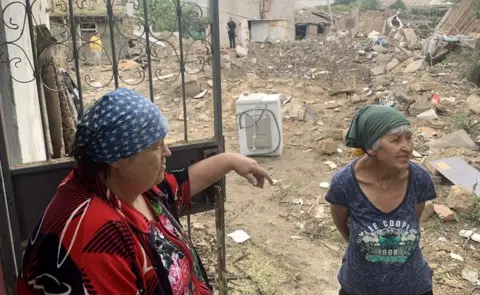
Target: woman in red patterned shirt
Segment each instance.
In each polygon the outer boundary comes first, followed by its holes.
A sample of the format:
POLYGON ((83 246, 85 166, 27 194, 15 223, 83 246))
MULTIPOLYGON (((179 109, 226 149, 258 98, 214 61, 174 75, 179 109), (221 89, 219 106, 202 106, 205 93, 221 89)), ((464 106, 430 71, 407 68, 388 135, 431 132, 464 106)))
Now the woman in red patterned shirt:
POLYGON ((76 139, 76 166, 66 179, 61 183, 55 196, 48 206, 29 239, 17 288, 17 294, 169 294, 176 295, 193 294, 204 295, 212 293, 205 271, 193 245, 183 231, 176 214, 190 204, 191 196, 207 188, 232 170, 259 187, 263 187, 265 179, 271 181, 268 173, 253 160, 236 154, 223 153, 201 161, 185 169, 166 172, 165 161, 171 154, 164 141, 168 128, 166 119, 155 105, 137 93, 126 89, 117 89, 98 100, 82 119, 78 127, 76 139))

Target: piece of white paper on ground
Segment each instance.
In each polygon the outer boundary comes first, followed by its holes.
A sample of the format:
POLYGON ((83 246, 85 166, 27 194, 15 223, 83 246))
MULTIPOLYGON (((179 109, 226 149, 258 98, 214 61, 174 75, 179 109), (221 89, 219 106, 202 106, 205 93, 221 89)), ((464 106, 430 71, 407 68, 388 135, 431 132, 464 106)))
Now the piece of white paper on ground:
POLYGON ((242 243, 250 239, 250 237, 245 231, 241 230, 237 230, 227 235, 230 237, 237 243, 242 243))

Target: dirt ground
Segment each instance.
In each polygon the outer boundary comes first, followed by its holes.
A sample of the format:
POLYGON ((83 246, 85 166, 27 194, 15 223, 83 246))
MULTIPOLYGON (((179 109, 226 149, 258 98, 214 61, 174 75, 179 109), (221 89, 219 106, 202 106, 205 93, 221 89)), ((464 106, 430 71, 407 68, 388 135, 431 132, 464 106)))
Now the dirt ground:
MULTIPOLYGON (((328 206, 323 197, 326 191, 318 185, 322 182, 329 182, 333 173, 354 159, 342 142, 343 134, 355 112, 360 106, 380 101, 399 93, 405 94, 416 101, 406 113, 411 119, 415 131, 423 127, 433 128, 441 136, 457 129, 467 129, 473 141, 480 137, 479 116, 470 113, 465 100, 471 94, 477 93, 478 89, 458 75, 461 62, 451 59, 434 67, 407 74, 401 70, 411 62, 405 58, 393 72, 372 79, 369 73, 370 63, 355 62, 355 55, 361 42, 346 43, 327 39, 321 43, 321 50, 317 50, 320 42, 298 42, 268 45, 272 48, 255 47, 250 50, 255 53, 255 61, 222 72, 222 95, 224 132, 227 151, 239 152, 234 101, 244 92, 282 93, 285 98, 292 96, 291 102, 282 107, 284 144, 283 154, 279 157, 256 158, 278 182, 261 190, 252 187, 243 179, 233 173, 227 176, 226 234, 242 228, 252 238, 240 245, 227 236, 227 266, 230 294, 308 294, 330 295, 338 294, 339 286, 336 277, 346 246, 331 219, 328 206), (455 102, 442 102, 443 109, 436 120, 424 120, 416 118, 419 113, 431 108, 431 93, 444 97, 455 97, 455 102), (344 88, 352 76, 355 82, 355 93, 330 96, 332 90, 344 88), (320 146, 325 141, 333 142, 334 152, 327 152, 320 146), (324 161, 332 161, 338 168, 331 169, 324 161), (371 96, 362 91, 365 87, 375 94, 371 96), (298 110, 304 110, 309 116, 298 115, 298 110)), ((480 244, 459 237, 458 230, 479 228, 480 224, 462 220, 445 223, 434 215, 422 224, 422 250, 434 272, 434 293, 439 295, 474 294, 474 285, 462 278, 462 270, 480 270, 480 244), (452 259, 451 252, 460 255, 464 261, 452 259)), ((170 126, 169 143, 183 140, 183 122, 182 101, 179 94, 173 91, 176 85, 154 81, 155 102, 169 119, 170 126)), ((213 136, 213 102, 210 94, 200 99, 187 98, 188 140, 203 139, 213 136)), ((215 217, 212 211, 192 216, 193 237, 211 276, 215 276, 215 217)), ((436 153, 429 151, 428 142, 420 132, 415 132, 415 150, 424 155, 435 158, 459 155, 478 168, 480 161, 479 152, 449 148, 436 153)), ((437 186, 438 198, 434 203, 443 204, 452 184, 445 181, 437 186)), ((85 87, 84 92, 87 102, 108 90, 85 87)), ((209 74, 197 75, 201 89, 208 89, 209 74)), ((121 81, 121 86, 127 86, 148 95, 146 82, 131 87, 121 81)), ((129 79, 134 79, 136 70, 125 67, 120 73, 129 79)), ((107 83, 108 79, 99 74, 94 80, 107 83)), ((91 69, 92 76, 101 73, 91 69)))

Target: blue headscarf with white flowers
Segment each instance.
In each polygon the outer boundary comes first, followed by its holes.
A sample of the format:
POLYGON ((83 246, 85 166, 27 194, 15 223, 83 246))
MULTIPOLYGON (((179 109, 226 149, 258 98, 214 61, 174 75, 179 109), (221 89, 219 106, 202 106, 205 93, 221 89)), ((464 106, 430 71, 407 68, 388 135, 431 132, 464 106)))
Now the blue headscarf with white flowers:
POLYGON ((121 159, 129 157, 137 153, 150 146, 167 135, 168 131, 168 124, 166 119, 158 107, 138 93, 134 91, 123 88, 119 88, 103 96, 88 110, 80 121, 77 128, 77 144, 79 148, 84 148, 86 152, 95 162, 102 163, 111 163, 121 159))

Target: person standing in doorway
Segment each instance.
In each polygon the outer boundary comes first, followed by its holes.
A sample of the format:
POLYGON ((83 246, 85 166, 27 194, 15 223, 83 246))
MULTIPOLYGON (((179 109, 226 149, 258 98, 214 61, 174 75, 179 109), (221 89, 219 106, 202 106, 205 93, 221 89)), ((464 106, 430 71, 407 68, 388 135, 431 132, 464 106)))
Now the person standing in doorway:
POLYGON ((102 43, 101 38, 98 32, 96 32, 90 39, 89 44, 90 50, 91 48, 92 55, 95 61, 95 63, 98 67, 101 63, 102 51, 102 43))
POLYGON ((230 16, 229 21, 227 24, 228 34, 230 46, 231 50, 232 49, 236 48, 235 40, 236 36, 236 24, 232 19, 230 16))

